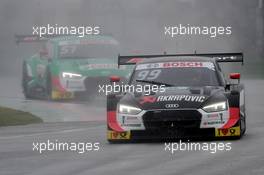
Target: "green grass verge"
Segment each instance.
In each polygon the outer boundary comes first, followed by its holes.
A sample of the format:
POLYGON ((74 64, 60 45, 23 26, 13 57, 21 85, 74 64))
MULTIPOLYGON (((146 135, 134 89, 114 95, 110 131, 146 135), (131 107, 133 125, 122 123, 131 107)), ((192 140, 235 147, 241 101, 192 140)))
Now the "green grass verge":
POLYGON ((35 123, 39 123, 44 122, 40 118, 35 116, 30 113, 21 111, 8 108, 0 107, 0 126, 6 126, 23 125, 35 123))

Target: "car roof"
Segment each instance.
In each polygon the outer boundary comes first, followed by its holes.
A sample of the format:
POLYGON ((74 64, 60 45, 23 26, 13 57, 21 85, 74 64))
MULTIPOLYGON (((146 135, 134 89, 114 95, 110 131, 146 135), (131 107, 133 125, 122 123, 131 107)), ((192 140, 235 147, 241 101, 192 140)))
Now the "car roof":
POLYGON ((177 61, 183 61, 192 62, 190 61, 199 62, 211 62, 215 63, 215 59, 211 57, 194 56, 167 56, 169 57, 164 57, 148 58, 142 60, 144 61, 139 62, 139 64, 150 63, 166 62, 177 61))

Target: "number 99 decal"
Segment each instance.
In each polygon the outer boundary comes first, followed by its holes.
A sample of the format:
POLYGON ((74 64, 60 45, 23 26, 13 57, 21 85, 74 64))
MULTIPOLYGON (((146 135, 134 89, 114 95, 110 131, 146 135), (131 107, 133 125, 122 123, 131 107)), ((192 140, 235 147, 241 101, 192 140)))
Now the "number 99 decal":
POLYGON ((140 71, 137 75, 137 80, 154 80, 160 75, 161 71, 160 69, 155 69, 157 70, 146 70, 140 71))

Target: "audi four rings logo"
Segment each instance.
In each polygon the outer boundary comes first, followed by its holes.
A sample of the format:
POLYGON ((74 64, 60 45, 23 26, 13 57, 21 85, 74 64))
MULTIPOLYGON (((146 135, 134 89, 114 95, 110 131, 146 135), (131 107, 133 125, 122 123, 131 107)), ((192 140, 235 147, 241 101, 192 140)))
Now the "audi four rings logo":
POLYGON ((179 106, 179 104, 166 104, 165 107, 168 108, 178 108, 179 106))

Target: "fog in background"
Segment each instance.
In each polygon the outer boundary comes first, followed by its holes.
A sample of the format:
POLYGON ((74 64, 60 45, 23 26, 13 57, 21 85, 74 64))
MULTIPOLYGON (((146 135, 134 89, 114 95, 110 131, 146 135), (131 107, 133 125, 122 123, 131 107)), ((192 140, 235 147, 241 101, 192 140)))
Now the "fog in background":
POLYGON ((38 51, 38 47, 33 44, 22 44, 17 46, 14 41, 14 34, 32 34, 32 26, 41 25, 54 24, 72 26, 92 26, 97 25, 101 27, 101 33, 110 34, 114 36, 121 44, 124 50, 122 52, 128 54, 156 54, 165 52, 170 53, 193 53, 196 49, 198 53, 200 52, 238 52, 243 51, 245 54, 246 63, 259 65, 263 57, 263 5, 260 0, 178 0, 168 0, 164 1, 158 0, 57 0, 0 0, 0 75, 12 74, 20 76, 22 62, 23 58, 27 57, 38 51), (189 24, 192 26, 232 26, 232 36, 222 36, 215 38, 195 36, 184 36, 172 38, 164 35, 164 26, 174 26, 180 24, 189 24))

